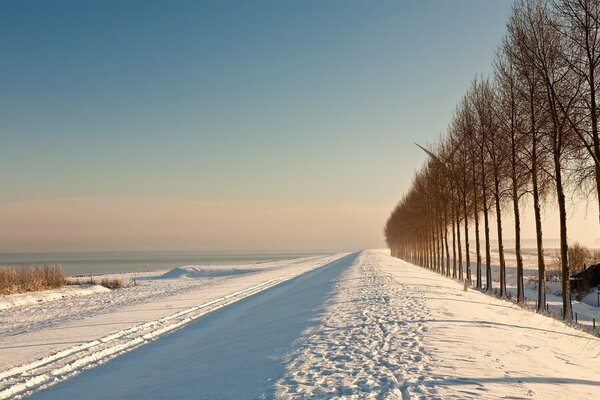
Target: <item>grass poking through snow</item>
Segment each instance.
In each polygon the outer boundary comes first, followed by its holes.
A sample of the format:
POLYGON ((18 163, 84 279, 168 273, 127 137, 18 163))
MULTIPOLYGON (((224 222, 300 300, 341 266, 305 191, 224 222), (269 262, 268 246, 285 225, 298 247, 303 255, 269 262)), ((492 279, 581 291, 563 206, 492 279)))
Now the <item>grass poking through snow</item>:
POLYGON ((60 288, 66 284, 66 278, 63 270, 61 266, 56 264, 47 265, 41 266, 37 266, 33 265, 24 267, 0 266, 0 294, 4 295, 60 288))
POLYGON ((100 283, 101 285, 110 289, 116 289, 121 287, 122 283, 121 279, 115 278, 103 278, 100 283))

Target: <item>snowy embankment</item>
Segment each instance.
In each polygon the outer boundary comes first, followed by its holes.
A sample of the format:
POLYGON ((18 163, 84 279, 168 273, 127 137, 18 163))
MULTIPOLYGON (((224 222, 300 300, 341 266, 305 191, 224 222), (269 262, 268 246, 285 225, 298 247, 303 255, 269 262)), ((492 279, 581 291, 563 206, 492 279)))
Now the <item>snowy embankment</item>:
POLYGON ((332 294, 333 286, 344 272, 353 265, 358 253, 354 253, 340 259, 215 312, 190 324, 175 332, 103 365, 83 372, 74 378, 43 391, 34 393, 31 398, 36 400, 93 399, 132 400, 164 399, 274 399, 274 383, 283 373, 283 360, 287 353, 294 348, 295 340, 307 329, 315 325, 315 319, 322 315, 324 303, 332 294))
POLYGON ((98 283, 104 278, 118 278, 131 286, 133 279, 144 281, 160 279, 211 278, 224 277, 256 272, 271 267, 273 263, 263 263, 263 265, 259 264, 237 265, 233 266, 223 265, 191 265, 174 268, 165 272, 160 271, 144 273, 124 273, 85 277, 69 278, 72 283, 59 289, 31 292, 0 296, 0 310, 5 310, 10 308, 26 306, 68 298, 79 297, 110 291, 99 284, 86 284, 90 279, 98 283))
POLYGON ((569 327, 556 320, 522 309, 510 303, 472 290, 464 292, 462 284, 392 257, 381 251, 365 251, 337 284, 336 293, 330 301, 318 327, 307 332, 299 342, 299 348, 289 355, 285 374, 277 383, 278 398, 454 398, 460 399, 551 398, 587 399, 595 398, 600 388, 600 342, 598 338, 569 327))
POLYGON ((166 279, 199 278, 216 277, 238 275, 260 271, 262 268, 257 268, 225 266, 186 266, 174 268, 158 277, 160 279, 166 279))
POLYGON ((72 286, 67 286, 60 289, 23 293, 11 295, 3 296, 0 297, 0 310, 6 310, 10 308, 27 306, 58 300, 69 298, 87 296, 105 292, 111 290, 99 285, 74 285, 72 286))
MULTIPOLYGON (((17 307, 1 312, 2 326, 0 330, 0 399, 18 397, 64 380, 84 369, 90 368, 151 341, 161 335, 179 328, 208 313, 338 259, 344 254, 327 255, 243 266, 205 268, 201 276, 186 273, 182 279, 180 269, 175 273, 179 278, 168 279, 168 275, 162 279, 141 280, 139 285, 79 298, 64 298, 51 302, 22 307, 17 307), (205 272, 220 268, 230 272, 226 274, 212 274, 205 272)), ((183 268, 188 272, 200 267, 183 268)))
MULTIPOLYGON (((578 313, 572 317, 577 318, 577 322, 589 329, 595 325, 596 331, 600 332, 600 307, 598 307, 598 295, 596 287, 591 289, 593 290, 578 302, 573 295, 572 305, 574 313, 578 313)), ((553 256, 547 256, 545 260, 548 275, 554 275, 546 283, 546 301, 550 312, 559 319, 561 319, 562 300, 561 293, 561 285, 559 277, 559 272, 554 265, 553 256)), ((534 252, 525 252, 523 256, 524 272, 524 292, 529 304, 535 306, 537 299, 538 282, 537 257, 534 252)), ((516 295, 516 257, 514 253, 506 252, 506 268, 507 290, 514 299, 516 295)), ((497 251, 491 253, 492 279, 494 288, 498 289, 500 279, 498 255, 497 251)), ((472 282, 474 285, 476 274, 476 262, 471 261, 472 282)), ((485 262, 483 259, 482 274, 483 285, 485 285, 485 262)), ((475 252, 471 252, 471 260, 477 259, 475 252)))

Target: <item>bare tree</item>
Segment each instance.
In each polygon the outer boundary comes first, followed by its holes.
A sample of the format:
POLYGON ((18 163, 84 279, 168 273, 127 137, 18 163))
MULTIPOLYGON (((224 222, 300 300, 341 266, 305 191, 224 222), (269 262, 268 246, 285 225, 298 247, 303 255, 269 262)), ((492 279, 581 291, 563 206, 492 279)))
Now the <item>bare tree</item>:
POLYGON ((536 231, 536 241, 538 272, 538 311, 544 311, 546 302, 546 285, 541 208, 542 201, 549 189, 548 180, 549 175, 545 172, 549 169, 547 153, 542 150, 543 131, 545 133, 548 120, 543 99, 544 85, 540 75, 535 67, 535 55, 533 51, 534 46, 529 43, 533 38, 529 33, 529 20, 527 16, 527 5, 523 2, 515 4, 507 25, 507 33, 503 50, 513 66, 519 78, 518 93, 523 102, 522 112, 525 116, 526 121, 523 127, 526 139, 521 149, 525 158, 529 161, 524 164, 530 177, 530 192, 532 196, 536 231))
POLYGON ((541 143, 552 156, 553 166, 553 171, 548 171, 554 181, 558 208, 559 210, 561 271, 563 306, 563 315, 566 320, 571 318, 571 307, 569 291, 569 275, 565 186, 563 170, 572 142, 571 128, 569 122, 569 115, 574 113, 575 102, 579 95, 579 85, 573 82, 579 79, 573 76, 568 66, 566 54, 570 51, 566 46, 558 30, 558 24, 546 2, 542 1, 522 1, 515 8, 513 19, 519 21, 515 25, 524 52, 529 54, 530 67, 540 76, 544 94, 543 106, 548 115, 548 128, 544 135, 546 140, 541 143))
MULTIPOLYGON (((480 226, 479 221, 480 205, 481 181, 483 172, 479 161, 483 155, 483 148, 478 144, 480 140, 477 128, 477 115, 473 105, 473 91, 477 84, 476 80, 466 96, 463 110, 465 121, 463 134, 465 139, 466 146, 469 152, 471 180, 472 190, 471 189, 472 212, 475 228, 476 262, 476 288, 482 288, 482 264, 480 238, 480 226)), ((484 195, 486 190, 483 190, 484 195)))
POLYGON ((598 94, 600 90, 600 82, 597 77, 600 70, 600 3, 596 0, 554 0, 554 8, 558 17, 556 25, 565 43, 564 48, 569 50, 561 53, 564 61, 572 74, 579 78, 574 80, 575 85, 583 87, 574 89, 579 91, 580 96, 577 100, 577 107, 581 112, 569 112, 566 108, 569 104, 562 104, 560 95, 557 98, 558 104, 588 155, 586 159, 590 161, 594 171, 595 187, 599 211, 598 215, 600 221, 600 140, 598 126, 598 120, 600 111, 598 105, 598 94))
POLYGON ((486 147, 487 138, 490 131, 493 127, 492 113, 490 109, 483 104, 479 103, 476 96, 478 81, 474 81, 470 92, 476 119, 476 138, 475 143, 477 155, 476 158, 479 164, 479 187, 481 191, 481 197, 482 209, 484 220, 485 263, 486 271, 486 291, 491 291, 493 287, 491 264, 491 252, 490 237, 489 218, 490 208, 489 210, 491 189, 490 184, 493 182, 487 178, 488 172, 488 155, 486 147))
POLYGON ((477 287, 482 287, 482 270, 479 216, 483 213, 486 261, 486 290, 492 288, 489 222, 489 207, 495 208, 500 266, 500 295, 505 297, 507 288, 503 238, 503 208, 510 198, 515 221, 515 250, 517 258, 517 302, 525 300, 521 243, 521 200, 526 193, 532 195, 535 220, 538 267, 538 310, 543 310, 546 304, 545 271, 541 209, 546 198, 552 190, 559 212, 560 234, 560 260, 564 319, 571 319, 569 284, 569 249, 567 239, 567 192, 578 193, 570 188, 571 176, 576 175, 579 181, 595 183, 600 215, 600 140, 598 136, 597 73, 600 66, 600 3, 596 0, 516 0, 507 25, 507 32, 496 58, 494 80, 477 79, 458 105, 449 126, 447 135, 430 155, 428 162, 415 176, 411 188, 394 209, 385 226, 386 240, 393 254, 446 275, 451 275, 448 229, 452 229, 452 277, 471 281, 469 222, 474 223, 476 247, 477 287), (464 232, 465 278, 463 272, 462 228, 464 232))
POLYGON ((500 270, 500 297, 506 296, 506 268, 503 242, 502 211, 503 191, 505 182, 507 161, 505 152, 506 146, 502 143, 503 137, 500 133, 495 110, 495 92, 489 80, 483 80, 478 83, 475 89, 475 106, 482 117, 485 121, 486 131, 486 135, 484 143, 488 161, 489 167, 492 173, 492 185, 490 185, 492 195, 494 199, 496 219, 498 247, 500 270))
POLYGON ((521 249, 521 223, 519 202, 529 178, 529 174, 519 150, 525 146, 524 121, 525 113, 522 112, 521 98, 518 94, 519 78, 515 66, 513 65, 506 49, 512 44, 505 38, 500 51, 497 55, 495 65, 495 78, 498 94, 496 107, 501 134, 507 138, 500 142, 506 145, 509 158, 510 170, 510 190, 508 194, 512 201, 513 208, 515 236, 515 252, 517 264, 517 303, 525 300, 523 261, 521 249))

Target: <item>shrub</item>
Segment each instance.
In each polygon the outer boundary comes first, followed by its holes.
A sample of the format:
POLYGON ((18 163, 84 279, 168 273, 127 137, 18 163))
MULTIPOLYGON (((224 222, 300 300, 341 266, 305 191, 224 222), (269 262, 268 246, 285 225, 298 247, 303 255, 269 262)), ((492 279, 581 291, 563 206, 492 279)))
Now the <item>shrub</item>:
POLYGON ((592 254, 589 249, 577 242, 574 242, 568 249, 568 257, 570 270, 571 274, 576 273, 584 269, 585 266, 589 265, 591 258, 592 254))
POLYGON ((122 286, 122 282, 120 279, 116 278, 103 278, 101 281, 101 285, 110 289, 116 289, 121 287, 122 286))
POLYGON ((6 267, 2 266, 4 267, 0 267, 0 294, 5 295, 15 293, 19 290, 19 278, 18 273, 16 269, 12 267, 6 267))
POLYGON ((65 285, 66 281, 65 275, 62 267, 56 264, 49 265, 45 264, 43 268, 44 278, 45 285, 49 287, 56 288, 61 287, 65 285))
POLYGON ((59 288, 66 284, 66 280, 64 272, 61 266, 55 264, 51 265, 37 266, 33 265, 24 267, 0 266, 0 294, 5 295, 32 291, 36 291, 59 288))

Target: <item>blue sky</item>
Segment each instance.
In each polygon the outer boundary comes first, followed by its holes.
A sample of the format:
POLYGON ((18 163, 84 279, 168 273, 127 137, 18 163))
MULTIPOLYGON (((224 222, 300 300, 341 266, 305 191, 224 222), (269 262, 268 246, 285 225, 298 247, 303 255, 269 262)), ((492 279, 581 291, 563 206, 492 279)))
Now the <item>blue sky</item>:
MULTIPOLYGON (((0 83, 0 217, 11 211, 10 223, 19 224, 12 208, 17 204, 25 219, 27 208, 42 202, 67 205, 69 201, 111 202, 116 208, 122 199, 188 200, 227 204, 232 209, 250 204, 267 209, 370 209, 363 217, 373 219, 345 242, 326 244, 322 247, 364 247, 381 243, 381 229, 388 211, 408 186, 413 173, 425 159, 412 142, 426 143, 444 131, 455 105, 477 73, 488 74, 494 53, 503 33, 511 1, 449 1, 205 1, 11 1, 0 4, 0 83)), ((62 243, 68 249, 97 249, 97 238, 77 242, 68 235, 70 227, 78 237, 95 230, 93 224, 80 227, 59 225, 62 241, 52 245, 21 232, 20 240, 9 240, 11 248, 47 250, 62 243)), ((121 239, 118 247, 144 248, 134 237, 121 239)), ((314 228, 291 224, 290 229, 314 235, 314 228)), ((176 248, 176 235, 164 242, 165 249, 176 248)), ((270 231, 266 228, 264 241, 255 246, 268 247, 270 231)), ((116 247, 107 238, 100 247, 116 247)), ((27 222, 28 229, 36 229, 35 221, 27 222)), ((89 213, 100 212, 90 205, 89 213)))

